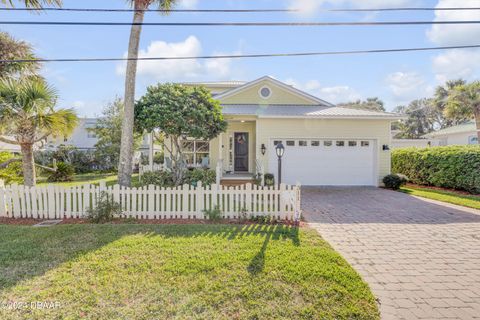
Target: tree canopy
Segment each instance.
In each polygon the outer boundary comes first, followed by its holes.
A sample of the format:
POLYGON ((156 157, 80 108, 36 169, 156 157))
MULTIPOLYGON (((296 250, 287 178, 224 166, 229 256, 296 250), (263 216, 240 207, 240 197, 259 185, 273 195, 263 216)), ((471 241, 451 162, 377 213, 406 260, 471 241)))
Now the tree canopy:
MULTIPOLYGON (((34 59, 36 59, 31 45, 23 41, 16 40, 6 32, 0 32, 0 60, 34 59)), ((5 78, 11 76, 26 74, 27 75, 31 75, 38 71, 39 67, 40 67, 38 63, 32 62, 25 63, 0 63, 0 78, 5 78)))
POLYGON ((372 111, 385 111, 384 102, 377 97, 372 97, 374 98, 367 98, 366 100, 362 101, 363 100, 358 100, 354 102, 342 103, 337 106, 356 109, 360 109, 372 111))
POLYGON ((211 140, 227 129, 227 122, 224 120, 219 102, 213 99, 211 94, 205 87, 189 87, 177 84, 160 84, 148 88, 146 93, 135 105, 135 127, 138 132, 154 132, 163 134, 166 139, 164 146, 168 153, 173 165, 172 169, 175 175, 174 182, 178 183, 182 181, 186 169, 183 153, 183 146, 182 139, 191 138, 203 140, 211 140))

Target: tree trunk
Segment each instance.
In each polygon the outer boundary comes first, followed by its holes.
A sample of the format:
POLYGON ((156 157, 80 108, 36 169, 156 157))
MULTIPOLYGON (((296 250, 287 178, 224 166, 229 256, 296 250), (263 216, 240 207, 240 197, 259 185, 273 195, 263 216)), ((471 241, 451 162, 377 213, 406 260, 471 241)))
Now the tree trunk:
POLYGON ((477 136, 478 140, 477 143, 480 144, 480 106, 478 106, 475 110, 475 111, 474 115, 476 124, 477 136))
MULTIPOLYGON (((124 116, 122 124, 122 133, 120 155, 118 171, 118 180, 120 185, 125 186, 130 186, 131 184, 133 151, 134 144, 133 137, 134 115, 135 92, 137 65, 140 37, 142 29, 142 25, 132 25, 131 30, 128 52, 128 58, 133 60, 127 60, 125 88, 124 107, 124 116)), ((133 21, 135 23, 142 23, 144 19, 144 11, 135 11, 133 21)), ((135 9, 146 9, 135 3, 135 9)))
POLYGON ((22 162, 24 180, 24 184, 27 186, 35 186, 36 182, 36 177, 34 160, 33 153, 33 144, 21 144, 22 162))

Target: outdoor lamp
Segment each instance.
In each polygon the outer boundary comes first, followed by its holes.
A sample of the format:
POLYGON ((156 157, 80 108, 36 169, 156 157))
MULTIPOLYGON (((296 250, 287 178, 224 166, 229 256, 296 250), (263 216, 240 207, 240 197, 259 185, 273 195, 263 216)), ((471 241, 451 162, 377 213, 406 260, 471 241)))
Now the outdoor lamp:
POLYGON ((276 153, 278 158, 282 158, 284 154, 285 150, 285 147, 284 146, 281 142, 276 145, 276 153))
POLYGON ((262 144, 261 147, 261 151, 262 155, 265 155, 266 151, 266 147, 265 144, 262 144))
POLYGON ((278 188, 280 189, 281 182, 282 164, 282 158, 284 154, 285 150, 285 148, 281 142, 279 142, 276 146, 276 154, 278 158, 278 188))

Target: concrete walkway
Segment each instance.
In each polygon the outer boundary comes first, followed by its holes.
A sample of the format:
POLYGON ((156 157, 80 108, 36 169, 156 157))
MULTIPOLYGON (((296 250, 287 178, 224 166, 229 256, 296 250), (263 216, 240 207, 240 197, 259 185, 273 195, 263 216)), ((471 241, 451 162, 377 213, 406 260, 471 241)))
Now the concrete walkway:
POLYGON ((379 302, 382 319, 480 319, 480 211, 425 200, 397 192, 374 188, 304 188, 302 192, 302 204, 305 219, 354 267, 369 284, 379 302))

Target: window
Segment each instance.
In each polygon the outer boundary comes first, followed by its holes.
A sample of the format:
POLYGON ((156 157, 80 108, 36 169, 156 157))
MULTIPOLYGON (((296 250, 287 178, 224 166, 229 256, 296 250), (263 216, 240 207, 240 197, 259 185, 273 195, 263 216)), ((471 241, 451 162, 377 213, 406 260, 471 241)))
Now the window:
POLYGON ((364 147, 369 147, 370 143, 369 141, 361 141, 361 146, 364 147))
POLYGON ((348 144, 349 147, 356 147, 357 146, 357 142, 355 141, 349 141, 348 144))
POLYGON ((308 144, 307 141, 301 140, 299 142, 299 146, 305 147, 309 145, 308 144))
POLYGON ((209 141, 203 141, 183 140, 182 145, 185 156, 186 161, 189 166, 202 164, 202 160, 209 156, 209 141))
POLYGON ((344 147, 345 145, 345 141, 336 141, 336 146, 339 147, 344 147))
POLYGON ((276 140, 274 142, 274 146, 276 146, 281 143, 282 143, 282 141, 276 140))
POLYGON ((90 132, 90 130, 87 134, 87 137, 91 139, 93 139, 97 138, 96 134, 94 132, 90 132))
POLYGON ((286 142, 286 145, 289 146, 295 146, 295 141, 291 140, 290 140, 286 142))
POLYGON ((333 145, 332 141, 324 141, 324 146, 327 147, 331 147, 333 145))
POLYGON ((259 93, 262 98, 267 99, 271 96, 271 91, 269 87, 262 87, 259 92, 259 93))
POLYGON ((316 147, 320 146, 320 141, 311 141, 311 146, 316 147))

